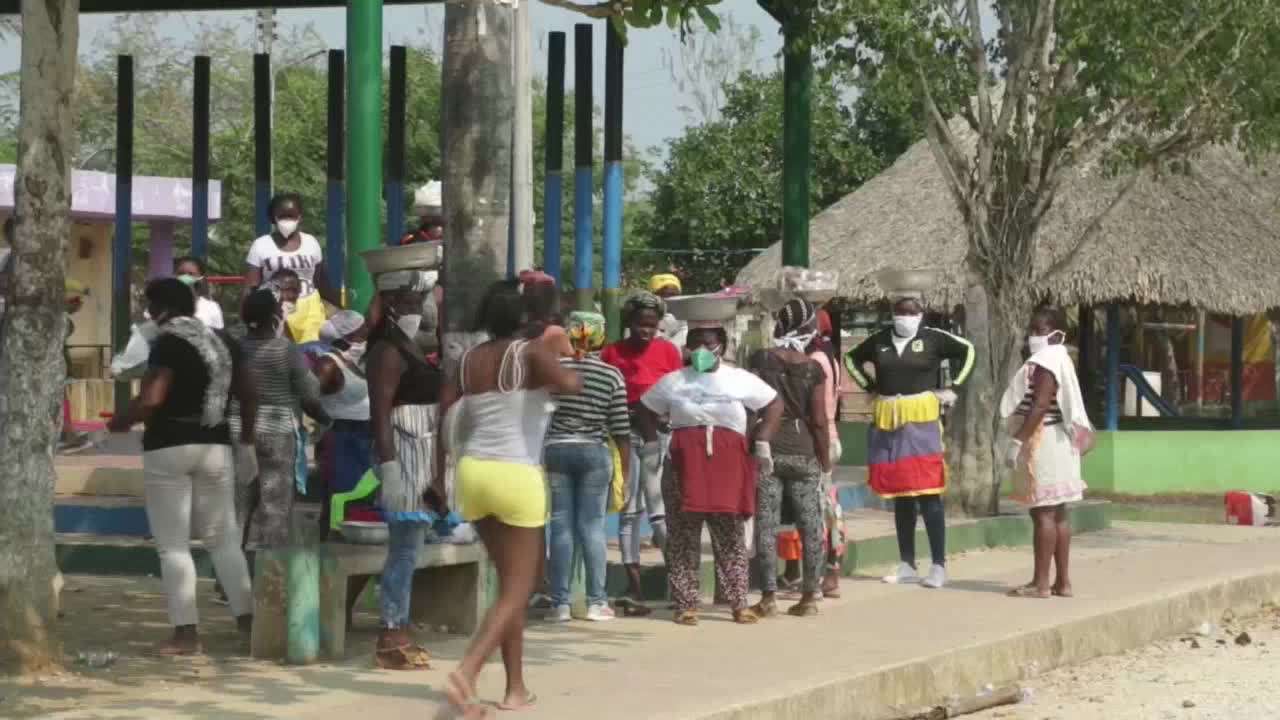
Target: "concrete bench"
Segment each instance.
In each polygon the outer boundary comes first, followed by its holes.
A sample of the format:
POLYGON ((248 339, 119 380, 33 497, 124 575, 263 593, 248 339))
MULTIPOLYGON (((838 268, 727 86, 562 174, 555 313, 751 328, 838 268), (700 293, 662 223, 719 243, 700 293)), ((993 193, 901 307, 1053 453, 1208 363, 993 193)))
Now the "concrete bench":
MULTIPOLYGON (((477 543, 468 545, 428 544, 420 550, 412 587, 410 618, 435 630, 442 627, 453 633, 469 635, 475 631, 493 596, 496 578, 483 547, 477 543)), ((320 653, 325 659, 340 660, 345 656, 348 577, 380 574, 386 557, 386 546, 330 542, 319 545, 320 569, 320 653)))

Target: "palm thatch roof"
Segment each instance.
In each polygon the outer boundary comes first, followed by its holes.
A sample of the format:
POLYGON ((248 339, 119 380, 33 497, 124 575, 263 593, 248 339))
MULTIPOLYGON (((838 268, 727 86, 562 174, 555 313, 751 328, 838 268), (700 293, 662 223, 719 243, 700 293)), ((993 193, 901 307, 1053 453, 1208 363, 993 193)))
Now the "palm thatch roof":
MULTIPOLYGON (((1117 196, 1130 177, 1116 177, 1097 164, 1082 164, 1065 180, 1040 232, 1036 268, 1037 285, 1063 304, 1119 301, 1196 306, 1215 312, 1244 315, 1280 306, 1280 178, 1248 164, 1236 150, 1214 145, 1191 157, 1186 172, 1144 172, 1085 244, 1078 245, 1088 227, 1117 196)), ((891 167, 815 217, 810 226, 810 267, 840 272, 841 295, 856 301, 876 301, 885 297, 873 274, 887 268, 936 270, 940 284, 925 295, 929 305, 943 310, 963 303, 962 263, 967 243, 963 222, 926 141, 915 144, 891 167)), ((781 248, 777 243, 742 270, 737 284, 757 287, 768 286, 780 264, 781 248)))

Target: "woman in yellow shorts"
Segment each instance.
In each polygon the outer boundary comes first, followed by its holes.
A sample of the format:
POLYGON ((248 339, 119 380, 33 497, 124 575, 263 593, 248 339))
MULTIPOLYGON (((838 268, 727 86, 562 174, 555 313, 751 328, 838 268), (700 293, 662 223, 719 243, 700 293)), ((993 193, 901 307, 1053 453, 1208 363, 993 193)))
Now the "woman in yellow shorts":
MULTIPOLYGON (((544 437, 553 409, 550 393, 574 394, 582 390, 579 373, 561 367, 556 355, 543 344, 519 339, 525 308, 518 281, 501 281, 490 287, 479 309, 480 323, 491 339, 462 355, 458 375, 446 385, 441 400, 442 412, 461 399, 453 435, 458 446, 444 448, 459 459, 456 471, 456 492, 464 519, 473 524, 499 574, 499 594, 457 670, 449 676, 448 697, 466 719, 485 715, 475 696, 476 678, 487 659, 501 645, 507 677, 505 697, 497 708, 511 710, 532 706, 536 699, 523 682, 522 661, 525 606, 538 581, 538 558, 543 554, 544 528, 548 515, 547 488, 541 464, 544 437)), ((437 492, 444 496, 443 473, 436 473, 437 492)))

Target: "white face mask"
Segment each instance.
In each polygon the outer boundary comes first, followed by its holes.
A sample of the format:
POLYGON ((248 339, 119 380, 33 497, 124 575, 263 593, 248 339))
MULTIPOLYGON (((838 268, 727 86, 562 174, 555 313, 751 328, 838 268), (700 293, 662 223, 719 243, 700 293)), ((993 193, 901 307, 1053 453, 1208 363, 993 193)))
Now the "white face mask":
POLYGON ((276 227, 281 236, 287 239, 291 237, 298 230, 300 223, 298 220, 290 219, 281 219, 276 222, 276 227))
POLYGON ((918 315, 894 315, 893 320, 894 334, 901 338, 911 338, 916 335, 921 324, 922 316, 918 315))
POLYGON ((402 315, 396 318, 396 324, 405 335, 410 339, 415 339, 423 317, 421 314, 409 314, 407 315, 402 315))
POLYGON ((366 351, 367 345, 364 341, 357 343, 350 343, 347 349, 339 351, 343 358, 351 365, 358 365, 366 351))
POLYGON ((1029 352, 1033 355, 1037 354, 1050 347, 1052 340, 1057 336, 1061 336, 1065 338, 1065 334, 1061 331, 1055 331, 1047 335, 1041 336, 1028 336, 1027 341, 1029 352))

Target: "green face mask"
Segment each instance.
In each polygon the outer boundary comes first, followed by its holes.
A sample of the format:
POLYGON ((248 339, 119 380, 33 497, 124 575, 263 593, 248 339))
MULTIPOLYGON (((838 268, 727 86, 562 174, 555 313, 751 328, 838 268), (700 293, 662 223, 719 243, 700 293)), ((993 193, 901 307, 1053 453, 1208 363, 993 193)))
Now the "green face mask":
POLYGON ((203 278, 187 274, 179 275, 177 279, 190 287, 195 287, 203 278))
POLYGON ((718 355, 714 352, 705 348, 699 348, 691 352, 691 366, 695 371, 704 373, 709 372, 715 367, 718 361, 718 355))

